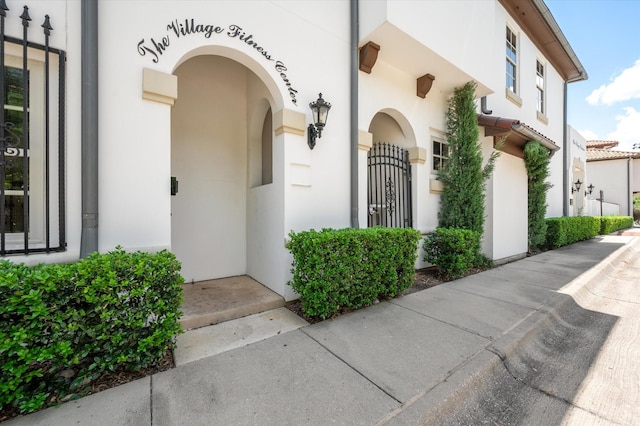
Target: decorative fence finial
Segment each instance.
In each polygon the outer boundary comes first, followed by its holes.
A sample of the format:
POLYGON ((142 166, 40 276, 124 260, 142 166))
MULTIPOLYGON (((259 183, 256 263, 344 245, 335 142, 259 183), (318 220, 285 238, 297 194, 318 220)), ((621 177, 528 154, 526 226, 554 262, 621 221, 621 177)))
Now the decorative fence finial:
POLYGON ((50 19, 49 15, 45 15, 45 19, 43 25, 42 23, 42 28, 44 28, 44 31, 45 35, 50 35, 51 30, 53 30, 53 28, 50 23, 50 19))
POLYGON ((4 0, 0 0, 0 16, 6 17, 6 11, 9 10, 6 4, 6 1, 4 0))
POLYGON ((28 6, 24 5, 24 10, 21 16, 19 17, 21 18, 23 22, 23 26, 28 27, 29 25, 28 21, 31 21, 28 10, 28 6))

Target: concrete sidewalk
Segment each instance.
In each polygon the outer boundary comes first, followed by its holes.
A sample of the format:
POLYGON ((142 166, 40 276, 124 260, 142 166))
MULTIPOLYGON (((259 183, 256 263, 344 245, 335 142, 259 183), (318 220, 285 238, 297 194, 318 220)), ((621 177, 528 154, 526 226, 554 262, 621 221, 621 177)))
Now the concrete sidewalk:
POLYGON ((558 291, 570 284, 573 289, 601 279, 601 275, 632 250, 638 252, 640 237, 611 235, 596 238, 518 261, 478 274, 383 303, 330 320, 281 333, 271 338, 180 365, 174 369, 46 410, 6 422, 5 425, 247 425, 342 424, 346 425, 413 424, 436 418, 444 407, 464 398, 465 392, 488 379, 507 356, 548 326, 550 317, 561 317, 565 309, 578 309, 571 296, 558 291))

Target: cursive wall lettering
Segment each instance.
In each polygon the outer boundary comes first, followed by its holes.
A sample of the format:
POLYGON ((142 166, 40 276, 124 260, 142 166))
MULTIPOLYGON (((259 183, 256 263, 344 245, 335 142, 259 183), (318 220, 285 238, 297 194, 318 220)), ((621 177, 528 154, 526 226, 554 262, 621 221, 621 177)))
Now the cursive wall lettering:
POLYGON ((203 24, 197 23, 195 19, 191 18, 183 21, 176 19, 166 26, 167 34, 161 38, 156 39, 152 37, 147 40, 143 38, 137 43, 137 51, 140 56, 150 56, 153 63, 158 63, 163 55, 171 45, 171 37, 180 38, 189 36, 202 35, 206 39, 211 39, 213 36, 224 33, 230 38, 237 40, 252 48, 265 59, 275 63, 274 68, 287 88, 290 98, 294 105, 297 105, 297 95, 298 91, 294 88, 287 74, 288 69, 282 61, 273 59, 271 54, 261 45, 255 40, 253 34, 248 33, 241 27, 235 24, 230 25, 227 30, 223 27, 210 24, 203 24))

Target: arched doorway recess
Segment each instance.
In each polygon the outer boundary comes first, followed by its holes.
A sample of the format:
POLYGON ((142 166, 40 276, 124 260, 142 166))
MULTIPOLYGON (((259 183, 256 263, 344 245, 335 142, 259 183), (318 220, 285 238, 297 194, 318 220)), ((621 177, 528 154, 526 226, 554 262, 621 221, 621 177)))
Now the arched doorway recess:
POLYGON ((191 282, 247 274, 247 247, 251 242, 247 225, 251 220, 247 201, 249 188, 263 184, 262 180, 269 180, 271 175, 263 168, 272 166, 271 159, 262 160, 261 154, 271 155, 272 150, 267 148, 253 149, 252 135, 259 134, 264 141, 272 142, 271 110, 267 100, 269 93, 265 84, 246 66, 232 59, 215 55, 192 56, 179 65, 174 73, 178 78, 178 97, 172 109, 171 120, 171 174, 179 181, 177 194, 172 197, 172 249, 182 264, 182 274, 187 282, 191 282), (255 119, 255 113, 262 114, 259 120, 255 119), (257 122, 260 129, 253 129, 257 122))

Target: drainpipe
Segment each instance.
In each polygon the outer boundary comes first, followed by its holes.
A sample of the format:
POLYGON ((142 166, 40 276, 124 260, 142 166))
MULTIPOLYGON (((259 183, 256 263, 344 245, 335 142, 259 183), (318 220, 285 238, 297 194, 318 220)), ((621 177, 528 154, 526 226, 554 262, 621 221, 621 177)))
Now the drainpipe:
POLYGON ((563 139, 564 143, 563 162, 563 216, 569 216, 569 208, 568 204, 569 196, 568 192, 569 178, 569 171, 568 169, 570 160, 569 157, 569 146, 567 138, 568 134, 567 128, 568 124, 567 116, 568 108, 568 83, 565 81, 563 85, 563 139))
POLYGON ((493 111, 488 109, 487 106, 486 96, 482 96, 484 97, 481 97, 481 112, 486 115, 490 115, 494 112, 493 111))
POLYGON ((630 156, 628 157, 627 158, 627 187, 628 185, 627 194, 627 202, 628 210, 627 215, 629 216, 633 216, 633 207, 632 209, 633 202, 633 198, 631 190, 631 163, 632 157, 630 156))
POLYGON ((81 104, 82 108, 81 119, 81 138, 82 145, 81 168, 82 194, 82 223, 80 255, 81 259, 98 250, 98 0, 82 0, 81 9, 81 37, 82 41, 81 50, 81 104))
POLYGON ((358 63, 359 19, 358 0, 351 0, 351 73, 350 77, 351 95, 350 127, 351 137, 350 165, 351 173, 351 228, 359 228, 358 211, 358 187, 359 183, 358 178, 358 138, 359 134, 358 129, 358 72, 359 68, 358 63))

